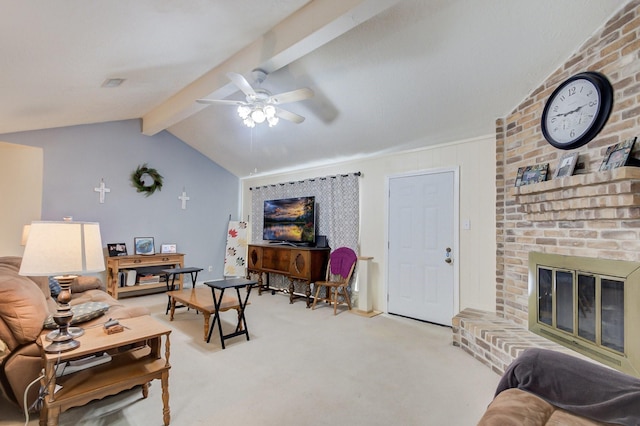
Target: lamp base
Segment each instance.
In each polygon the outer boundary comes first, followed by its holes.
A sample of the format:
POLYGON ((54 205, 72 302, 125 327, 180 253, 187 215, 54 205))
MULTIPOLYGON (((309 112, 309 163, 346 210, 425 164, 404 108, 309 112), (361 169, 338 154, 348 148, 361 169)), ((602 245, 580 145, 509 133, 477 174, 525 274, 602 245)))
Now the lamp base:
POLYGON ((80 342, 72 339, 71 340, 58 342, 54 342, 44 348, 45 352, 50 353, 56 353, 68 351, 76 348, 80 346, 80 342))
POLYGON ((73 339, 84 334, 84 330, 78 327, 69 327, 73 314, 69 303, 71 299, 71 292, 70 290, 71 282, 77 277, 70 275, 56 277, 60 284, 61 290, 57 298, 58 306, 58 311, 52 316, 59 328, 47 334, 46 339, 53 343, 44 348, 45 352, 51 353, 55 353, 67 351, 74 349, 80 346, 80 342, 73 339))
MULTIPOLYGON (((85 330, 80 327, 74 327, 76 326, 72 327, 68 327, 68 334, 74 339, 83 335, 85 330)), ((61 330, 57 329, 52 331, 45 336, 46 341, 55 341, 60 334, 61 330)))

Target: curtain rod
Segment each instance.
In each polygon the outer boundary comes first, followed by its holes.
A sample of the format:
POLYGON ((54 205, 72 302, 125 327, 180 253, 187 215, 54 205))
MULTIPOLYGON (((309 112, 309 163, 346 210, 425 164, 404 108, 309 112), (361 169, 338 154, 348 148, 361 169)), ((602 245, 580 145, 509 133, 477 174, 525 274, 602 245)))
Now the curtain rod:
POLYGON ((336 178, 339 176, 343 177, 347 177, 351 175, 360 177, 362 175, 360 171, 356 172, 344 174, 332 175, 333 176, 318 177, 297 181, 292 181, 275 184, 261 186, 255 187, 250 187, 249 190, 251 191, 255 189, 265 188, 270 187, 275 187, 278 185, 283 186, 287 184, 303 183, 308 181, 312 182, 316 180, 325 180, 331 178, 336 178))

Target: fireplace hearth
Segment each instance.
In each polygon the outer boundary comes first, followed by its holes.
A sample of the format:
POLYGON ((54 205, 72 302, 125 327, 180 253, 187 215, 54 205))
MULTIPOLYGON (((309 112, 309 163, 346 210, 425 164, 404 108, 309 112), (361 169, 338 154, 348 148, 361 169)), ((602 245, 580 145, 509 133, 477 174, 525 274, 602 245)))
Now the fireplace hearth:
POLYGON ((634 329, 634 324, 640 324, 640 262, 599 259, 544 253, 531 252, 529 256, 529 330, 537 334, 628 374, 640 377, 640 339, 634 329))

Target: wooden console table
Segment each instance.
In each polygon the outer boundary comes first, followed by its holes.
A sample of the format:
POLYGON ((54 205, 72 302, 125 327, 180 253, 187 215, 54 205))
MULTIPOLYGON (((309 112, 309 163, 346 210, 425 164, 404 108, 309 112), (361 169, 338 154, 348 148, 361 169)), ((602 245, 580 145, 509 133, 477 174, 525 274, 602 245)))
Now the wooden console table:
MULTIPOLYGON (((134 292, 142 290, 153 289, 162 289, 162 291, 166 291, 167 286, 165 282, 138 285, 132 286, 120 287, 119 278, 119 272, 123 270, 128 270, 148 267, 161 266, 161 269, 176 268, 184 268, 184 254, 170 254, 139 255, 106 257, 107 273, 107 292, 117 300, 120 293, 134 292)), ((183 278, 181 274, 177 280, 176 284, 180 290, 183 288, 183 278)), ((165 275, 159 272, 158 272, 159 275, 165 275)))
POLYGON ((248 249, 248 272, 258 274, 259 295, 265 289, 275 291, 269 287, 268 280, 265 285, 262 273, 271 273, 286 276, 289 280, 289 291, 290 303, 294 301, 294 281, 300 281, 306 283, 305 292, 307 307, 310 308, 311 292, 310 284, 315 281, 324 280, 330 248, 296 247, 284 245, 256 244, 249 244, 248 249))
POLYGON ((161 380, 163 408, 163 424, 168 426, 170 422, 169 395, 168 383, 170 364, 170 344, 169 340, 170 328, 145 315, 140 317, 119 320, 126 327, 122 332, 106 335, 101 327, 87 328, 84 335, 76 339, 81 343, 79 347, 71 351, 59 353, 47 353, 42 350, 42 357, 45 369, 45 374, 40 384, 48 390, 40 415, 40 426, 56 426, 61 413, 73 407, 81 406, 93 400, 103 398, 142 384, 142 393, 144 398, 148 397, 149 382, 155 379, 161 380), (78 359, 102 352, 108 352, 112 358, 109 362, 82 370, 65 376, 56 377, 56 363, 78 359), (162 356, 162 336, 165 336, 164 360, 162 356), (56 384, 63 386, 56 392, 56 384))

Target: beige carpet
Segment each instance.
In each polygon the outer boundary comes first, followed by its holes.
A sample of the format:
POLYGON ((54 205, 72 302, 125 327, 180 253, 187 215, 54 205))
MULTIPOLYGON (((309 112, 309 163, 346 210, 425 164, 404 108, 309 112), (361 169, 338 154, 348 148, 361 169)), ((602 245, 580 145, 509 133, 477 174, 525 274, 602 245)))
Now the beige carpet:
MULTIPOLYGON (((254 291, 246 312, 251 341, 241 336, 226 341, 227 348, 222 351, 218 336, 214 334, 209 345, 202 340, 203 327, 202 316, 186 309, 179 310, 173 323, 165 316, 166 296, 161 294, 123 299, 123 303, 149 306, 155 319, 172 325, 171 350, 170 394, 171 424, 177 426, 208 425, 475 425, 490 402, 499 377, 489 369, 452 344, 451 329, 385 314, 369 318, 343 312, 334 317, 331 307, 323 306, 311 311, 300 298, 290 306, 287 295, 266 293, 260 296, 254 291)), ((148 399, 142 399, 139 388, 67 411, 60 416, 60 425, 162 425, 161 389, 159 381, 153 381, 148 399)), ((24 417, 13 405, 0 401, 0 426, 24 424, 24 417)), ((235 311, 223 313, 223 325, 228 333, 235 325, 235 311)), ((32 418, 28 425, 38 425, 38 418, 32 418)))

